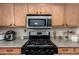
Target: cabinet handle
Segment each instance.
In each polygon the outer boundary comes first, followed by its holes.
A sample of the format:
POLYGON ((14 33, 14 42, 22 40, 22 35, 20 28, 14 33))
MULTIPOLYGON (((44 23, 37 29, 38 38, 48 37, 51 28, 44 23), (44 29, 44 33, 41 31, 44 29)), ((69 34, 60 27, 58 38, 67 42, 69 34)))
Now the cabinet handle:
POLYGON ((12 26, 12 24, 9 25, 12 26))
POLYGON ((14 26, 16 26, 15 23, 14 26))
POLYGON ((41 15, 41 12, 40 13, 41 15))
POLYGON ((64 24, 61 25, 64 26, 64 24))
POLYGON ((61 49, 64 51, 68 51, 68 49, 61 49))
POLYGON ((37 14, 39 13, 37 12, 36 12, 37 14))
POLYGON ((12 52, 14 50, 12 49, 10 49, 5 51, 9 52, 12 52))
POLYGON ((68 24, 65 25, 68 26, 68 24))
POLYGON ((68 24, 61 24, 64 26, 68 26, 68 24))

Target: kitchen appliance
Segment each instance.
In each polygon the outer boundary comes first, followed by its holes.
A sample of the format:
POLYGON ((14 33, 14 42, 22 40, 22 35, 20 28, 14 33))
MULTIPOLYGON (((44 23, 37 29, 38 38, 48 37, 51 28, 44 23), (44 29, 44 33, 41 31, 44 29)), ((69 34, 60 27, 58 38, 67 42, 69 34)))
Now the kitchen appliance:
POLYGON ((7 41, 11 41, 16 39, 16 33, 17 32, 10 30, 6 32, 5 35, 5 40, 7 41))
POLYGON ((24 45, 22 48, 22 54, 31 55, 51 55, 59 53, 58 52, 58 50, 56 46, 50 39, 50 32, 29 32, 29 39, 24 45))
POLYGON ((26 20, 27 24, 27 28, 51 28, 51 22, 52 16, 49 14, 27 14, 27 22, 26 20))
POLYGON ((79 41, 79 37, 76 35, 71 35, 70 38, 70 40, 74 42, 78 42, 79 41))
POLYGON ((69 31, 67 31, 63 32, 63 36, 62 34, 64 40, 69 40, 69 31))

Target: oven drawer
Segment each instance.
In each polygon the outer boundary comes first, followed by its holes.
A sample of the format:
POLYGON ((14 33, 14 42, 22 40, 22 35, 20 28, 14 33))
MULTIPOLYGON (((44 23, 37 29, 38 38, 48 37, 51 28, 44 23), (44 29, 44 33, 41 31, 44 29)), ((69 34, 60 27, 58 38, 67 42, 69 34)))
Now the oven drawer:
POLYGON ((15 54, 13 55, 21 54, 21 48, 0 48, 0 55, 10 55, 15 54))
POLYGON ((58 48, 58 53, 61 54, 74 54, 74 48, 58 48))

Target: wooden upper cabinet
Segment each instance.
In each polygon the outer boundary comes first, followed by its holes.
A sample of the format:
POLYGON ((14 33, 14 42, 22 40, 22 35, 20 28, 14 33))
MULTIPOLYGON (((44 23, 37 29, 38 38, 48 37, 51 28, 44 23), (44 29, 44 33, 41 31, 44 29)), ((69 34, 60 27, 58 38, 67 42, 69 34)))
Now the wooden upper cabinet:
POLYGON ((54 26, 58 26, 61 27, 59 26, 66 27, 78 27, 79 25, 78 26, 79 19, 78 21, 79 17, 79 4, 66 4, 62 5, 54 5, 53 7, 53 11, 52 16, 53 14, 52 21, 52 25, 54 26))
POLYGON ((1 18, 2 14, 2 11, 1 8, 2 10, 1 6, 2 7, 0 3, 0 26, 2 25, 2 16, 1 18))
POLYGON ((25 24, 26 21, 24 20, 27 19, 26 16, 26 14, 51 14, 52 16, 52 26, 61 26, 66 25, 66 27, 70 26, 71 27, 78 27, 79 25, 78 26, 79 19, 78 21, 79 17, 79 4, 46 4, 40 3, 42 4, 38 3, 39 4, 34 3, 36 4, 0 4, 0 26, 12 26, 10 27, 15 26, 23 26, 24 28, 25 24))
POLYGON ((15 10, 14 14, 15 18, 15 22, 14 25, 17 26, 25 26, 25 22, 27 11, 27 5, 25 4, 15 4, 14 10, 15 10))
POLYGON ((53 5, 52 9, 53 8, 52 12, 53 10, 52 15, 52 25, 55 26, 59 26, 63 25, 64 21, 64 5, 53 5))
POLYGON ((1 21, 0 19, 1 23, 1 26, 13 26, 11 25, 15 22, 14 21, 13 8, 13 4, 0 4, 1 8, 2 9, 0 9, 2 13, 1 16, 1 21))
POLYGON ((52 8, 51 10, 52 6, 51 4, 39 4, 39 5, 38 9, 40 14, 52 14, 52 8))
POLYGON ((28 8, 27 11, 28 9, 28 14, 38 14, 38 4, 28 4, 28 8))
POLYGON ((37 4, 28 4, 28 13, 31 14, 51 14, 51 6, 53 5, 48 4, 44 4, 40 3, 42 4, 39 3, 37 4))
POLYGON ((66 4, 65 7, 65 21, 67 26, 73 27, 77 27, 78 25, 79 13, 79 4, 66 4))

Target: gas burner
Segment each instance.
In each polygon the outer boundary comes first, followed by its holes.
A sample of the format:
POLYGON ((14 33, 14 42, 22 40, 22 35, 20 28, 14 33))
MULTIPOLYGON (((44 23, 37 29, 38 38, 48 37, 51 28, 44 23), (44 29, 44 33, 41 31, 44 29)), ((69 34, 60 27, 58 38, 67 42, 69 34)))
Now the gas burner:
POLYGON ((53 44, 49 41, 47 41, 48 39, 43 40, 45 39, 31 39, 28 43, 27 45, 51 45, 53 44))
POLYGON ((54 43, 50 40, 50 33, 48 32, 43 32, 37 33, 39 32, 34 32, 29 35, 29 39, 27 43, 26 41, 26 44, 23 46, 22 51, 23 54, 36 55, 43 55, 41 54, 46 55, 50 55, 58 53, 58 50, 54 43))

